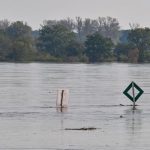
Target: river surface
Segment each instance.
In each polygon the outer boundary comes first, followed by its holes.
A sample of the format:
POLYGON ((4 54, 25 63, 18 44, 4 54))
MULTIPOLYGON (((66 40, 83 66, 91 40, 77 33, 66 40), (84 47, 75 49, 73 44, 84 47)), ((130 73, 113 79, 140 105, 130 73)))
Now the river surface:
POLYGON ((0 63, 0 149, 5 150, 78 150, 150 150, 150 64, 131 64, 113 63, 91 64, 60 64, 38 63, 0 63), (137 109, 133 112, 131 106, 132 102, 125 96, 122 93, 131 81, 135 81, 145 92, 137 102, 137 109), (62 109, 56 108, 57 90, 61 88, 65 88, 69 89, 69 105, 68 109, 62 109), (84 128, 93 127, 98 129, 94 130, 88 131, 76 130, 64 130, 70 128, 84 128), (120 104, 126 105, 121 107, 120 104))

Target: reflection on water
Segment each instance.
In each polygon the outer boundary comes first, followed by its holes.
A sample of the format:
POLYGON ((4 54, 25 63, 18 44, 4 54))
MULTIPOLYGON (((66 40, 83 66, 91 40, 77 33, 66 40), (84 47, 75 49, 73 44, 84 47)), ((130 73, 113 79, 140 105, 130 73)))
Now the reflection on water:
POLYGON ((144 149, 148 149, 150 145, 149 141, 150 137, 150 108, 149 94, 144 94, 137 102, 138 105, 137 110, 133 111, 130 107, 131 101, 126 98, 122 93, 127 86, 131 81, 135 81, 144 91, 145 93, 149 93, 150 85, 150 69, 150 64, 119 64, 115 63, 93 64, 66 64, 32 63, 27 64, 11 63, 0 63, 0 144, 0 149, 12 149, 16 150, 29 149, 35 149, 40 150, 49 149, 64 150, 68 149, 77 150, 81 149, 84 150, 123 150, 144 149), (57 89, 67 88, 70 92, 68 108, 56 108, 57 89), (84 127, 92 127, 97 128, 97 130, 91 131, 66 131, 65 128, 82 128, 84 127))
POLYGON ((68 111, 68 107, 56 107, 57 112, 66 113, 68 111))
POLYGON ((127 130, 129 130, 129 133, 132 133, 133 135, 137 133, 137 131, 140 132, 142 124, 142 110, 137 109, 133 110, 131 109, 129 109, 125 111, 126 118, 127 130))
POLYGON ((128 139, 127 146, 133 147, 133 149, 136 145, 137 147, 139 146, 142 134, 142 122, 143 124, 142 117, 142 110, 138 109, 135 110, 129 109, 125 111, 126 117, 126 126, 127 130, 126 131, 128 139))

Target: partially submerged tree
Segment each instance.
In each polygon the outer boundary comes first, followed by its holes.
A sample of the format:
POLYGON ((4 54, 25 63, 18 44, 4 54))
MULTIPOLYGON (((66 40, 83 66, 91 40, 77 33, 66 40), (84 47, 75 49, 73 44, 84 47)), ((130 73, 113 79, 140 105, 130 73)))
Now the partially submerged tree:
POLYGON ((79 43, 78 41, 73 41, 71 42, 70 42, 68 46, 66 48, 66 59, 70 61, 71 62, 86 61, 85 58, 86 60, 84 53, 85 48, 83 43, 79 43))
POLYGON ((23 61, 32 59, 31 56, 32 58, 32 53, 33 53, 35 49, 34 46, 34 41, 32 35, 32 31, 31 26, 30 28, 27 24, 20 21, 15 22, 11 23, 9 27, 7 29, 7 34, 10 40, 11 44, 11 53, 9 54, 9 58, 10 60, 19 61, 23 61))
POLYGON ((138 62, 144 62, 144 55, 145 51, 146 51, 150 50, 150 28, 134 28, 136 29, 131 29, 130 34, 129 32, 128 39, 129 43, 133 45, 133 46, 139 50, 139 55, 138 62))
POLYGON ((39 50, 42 51, 47 52, 51 55, 57 57, 63 57, 65 54, 65 49, 69 44, 69 43, 75 39, 75 34, 62 25, 58 24, 59 25, 47 26, 48 25, 42 26, 42 29, 38 32, 40 32, 39 35, 39 50))
POLYGON ((88 57, 90 62, 97 62, 104 61, 111 57, 112 56, 112 52, 113 44, 111 40, 112 39, 102 37, 99 33, 95 33, 95 34, 88 36, 86 41, 85 44, 86 47, 85 52, 88 57))

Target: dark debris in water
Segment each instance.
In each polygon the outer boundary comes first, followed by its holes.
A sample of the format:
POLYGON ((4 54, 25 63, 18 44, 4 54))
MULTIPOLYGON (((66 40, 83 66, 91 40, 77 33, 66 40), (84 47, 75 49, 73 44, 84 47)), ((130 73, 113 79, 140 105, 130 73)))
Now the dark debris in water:
MULTIPOLYGON (((132 106, 134 105, 128 105, 120 104, 120 106, 132 106)), ((134 106, 139 106, 140 105, 136 105, 134 106)))
POLYGON ((98 128, 92 127, 86 127, 88 128, 84 127, 82 128, 65 128, 65 130, 79 130, 83 131, 96 130, 98 128))
POLYGON ((120 118, 123 118, 123 115, 120 115, 120 118))

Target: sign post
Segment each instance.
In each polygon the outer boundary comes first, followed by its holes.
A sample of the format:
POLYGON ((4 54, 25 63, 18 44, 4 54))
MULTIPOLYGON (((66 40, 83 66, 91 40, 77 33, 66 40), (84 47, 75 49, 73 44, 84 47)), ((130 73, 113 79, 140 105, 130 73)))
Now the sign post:
POLYGON ((134 87, 134 83, 132 81, 132 88, 133 100, 133 110, 135 110, 135 94, 134 87))
POLYGON ((125 95, 133 102, 133 110, 135 110, 135 104, 136 102, 139 98, 144 92, 136 83, 132 81, 129 85, 125 90, 123 93, 125 95), (132 94, 131 96, 128 92, 132 89, 132 94), (136 96, 135 93, 135 88, 138 92, 138 93, 136 96))

